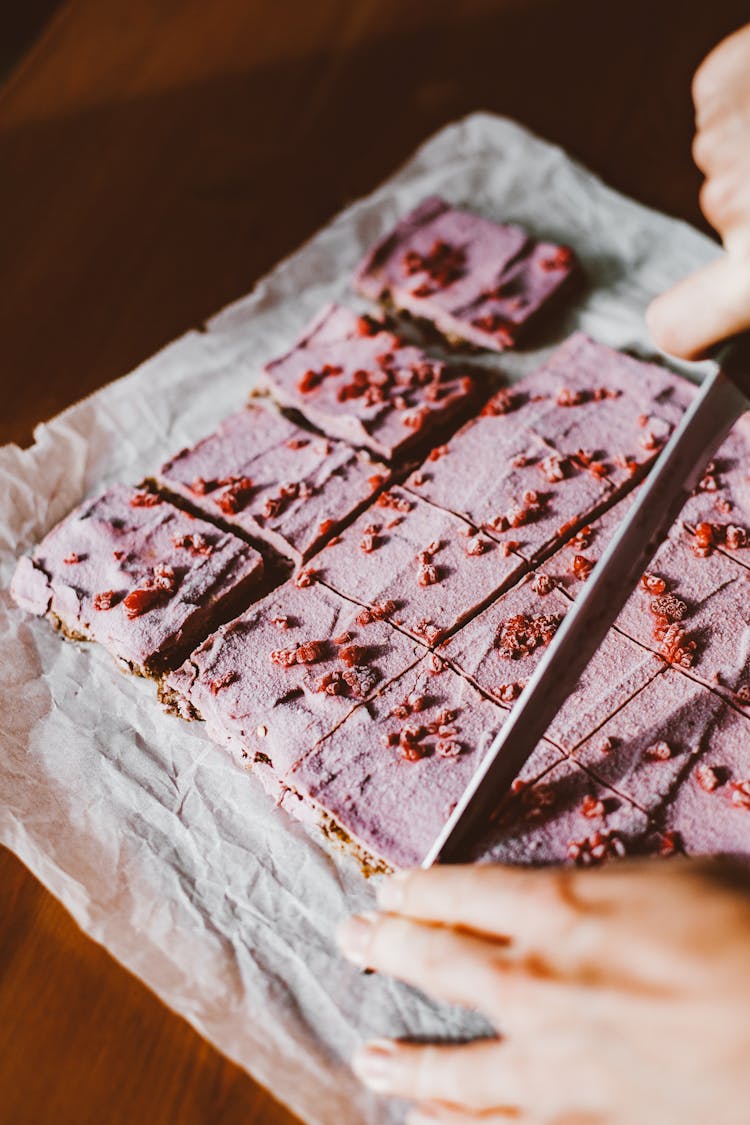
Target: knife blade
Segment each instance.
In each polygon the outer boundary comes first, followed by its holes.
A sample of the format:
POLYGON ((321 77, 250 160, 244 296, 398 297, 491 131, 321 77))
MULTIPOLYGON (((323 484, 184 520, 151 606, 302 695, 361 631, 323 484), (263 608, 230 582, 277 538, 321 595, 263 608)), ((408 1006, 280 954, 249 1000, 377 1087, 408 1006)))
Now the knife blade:
POLYGON ((471 841, 488 825, 490 816, 537 745, 639 581, 645 569, 730 429, 747 407, 750 394, 750 333, 732 339, 716 356, 717 368, 705 377, 697 393, 641 487, 640 495, 595 567, 584 588, 560 626, 542 658, 421 865, 426 869, 436 863, 459 863, 471 841))

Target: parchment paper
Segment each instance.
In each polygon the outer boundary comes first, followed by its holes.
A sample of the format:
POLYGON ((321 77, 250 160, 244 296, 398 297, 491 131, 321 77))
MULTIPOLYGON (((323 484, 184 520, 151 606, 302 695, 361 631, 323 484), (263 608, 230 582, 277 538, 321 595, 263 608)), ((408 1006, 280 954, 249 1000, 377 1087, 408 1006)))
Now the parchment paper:
POLYGON ((83 929, 306 1121, 327 1124, 400 1121, 404 1108, 372 1099, 353 1081, 346 1062, 361 1037, 382 1034, 452 1037, 474 1034, 484 1026, 478 1017, 431 1004, 413 992, 376 976, 363 977, 340 960, 332 944, 335 925, 347 913, 371 906, 374 890, 351 859, 330 851, 315 835, 275 808, 256 780, 205 739, 200 724, 184 724, 160 712, 153 684, 122 675, 105 652, 64 642, 44 623, 15 609, 7 591, 16 555, 28 549, 83 496, 116 479, 135 481, 242 404, 262 362, 284 348, 324 301, 347 297, 348 278, 362 251, 401 214, 433 191, 492 217, 522 222, 536 234, 572 244, 583 260, 590 284, 573 309, 549 325, 542 348, 487 361, 515 377, 534 366, 576 326, 615 346, 649 352, 641 314, 650 296, 718 253, 715 244, 686 225, 656 214, 613 192, 561 152, 505 119, 478 113, 435 135, 390 181, 346 211, 261 281, 251 294, 212 318, 204 331, 189 332, 130 374, 36 429, 34 447, 0 449, 0 732, 0 837, 65 905, 83 929))

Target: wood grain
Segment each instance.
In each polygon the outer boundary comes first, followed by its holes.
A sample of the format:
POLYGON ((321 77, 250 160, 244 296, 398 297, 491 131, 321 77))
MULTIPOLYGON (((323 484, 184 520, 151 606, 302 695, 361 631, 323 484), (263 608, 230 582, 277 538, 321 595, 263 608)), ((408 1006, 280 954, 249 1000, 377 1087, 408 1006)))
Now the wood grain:
MULTIPOLYGON (((710 46, 748 17, 745 1, 635 0, 614 5, 595 0, 467 0, 451 5, 435 0, 317 0, 313 5, 291 0, 63 0, 49 28, 0 91, 0 337, 3 343, 1 441, 28 442, 36 423, 131 368, 151 352, 251 287, 260 275, 351 200, 389 174, 425 136, 456 116, 481 107, 507 113, 565 147, 615 186, 655 206, 700 224, 696 200, 699 177, 689 158, 692 118, 688 80, 710 46)), ((82 934, 48 894, 5 852, 0 863, 0 1121, 4 1123, 254 1123, 286 1125, 293 1119, 82 934)))

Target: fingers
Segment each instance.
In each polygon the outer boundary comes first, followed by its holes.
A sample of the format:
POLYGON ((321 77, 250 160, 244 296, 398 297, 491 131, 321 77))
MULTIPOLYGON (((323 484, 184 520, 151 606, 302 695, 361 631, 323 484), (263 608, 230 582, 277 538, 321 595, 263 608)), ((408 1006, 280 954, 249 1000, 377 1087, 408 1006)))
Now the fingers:
POLYGON ((559 869, 543 870, 470 865, 465 866, 451 865, 424 870, 401 871, 383 882, 378 890, 378 904, 385 910, 423 921, 462 927, 498 937, 505 936, 528 946, 543 948, 561 939, 587 909, 586 904, 570 892, 576 873, 559 869))
POLYGON ((427 1103, 414 1108, 407 1116, 405 1125, 510 1125, 514 1122, 522 1122, 526 1125, 530 1125, 529 1116, 514 1108, 500 1109, 474 1112, 467 1110, 459 1110, 437 1103, 427 1103))
POLYGON ((750 24, 726 38, 714 48, 697 69, 692 82, 692 93, 699 125, 713 120, 728 108, 732 109, 741 99, 743 93, 750 84, 748 61, 750 54, 750 24))
POLYGON ((375 1092, 421 1101, 447 1103, 456 1108, 480 1110, 519 1106, 530 1089, 524 1063, 518 1058, 518 1053, 496 1040, 485 1040, 463 1045, 440 1046, 405 1043, 389 1040, 376 1040, 366 1045, 356 1054, 352 1065, 357 1076, 375 1092))
POLYGON ((714 344, 750 328, 750 261, 725 255, 714 263, 687 278, 652 302, 647 313, 648 327, 657 346, 667 353, 687 359, 699 358, 714 344))
POLYGON ((349 960, 395 977, 440 999, 481 1011, 505 1031, 532 1032, 541 1025, 561 1020, 569 1002, 569 996, 563 985, 551 979, 552 974, 540 956, 514 960, 509 959, 502 944, 471 934, 389 915, 367 914, 348 919, 339 930, 339 944, 349 960))

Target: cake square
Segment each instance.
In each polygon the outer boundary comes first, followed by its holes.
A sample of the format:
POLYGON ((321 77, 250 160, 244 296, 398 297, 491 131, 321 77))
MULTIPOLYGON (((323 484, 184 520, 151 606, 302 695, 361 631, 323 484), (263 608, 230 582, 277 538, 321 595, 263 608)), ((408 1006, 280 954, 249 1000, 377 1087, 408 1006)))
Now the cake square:
POLYGON ((728 709, 718 696, 675 669, 669 669, 648 684, 594 733, 571 751, 573 758, 600 780, 650 814, 654 814, 680 783, 706 755, 716 717, 728 709))
POLYGON ((674 836, 676 845, 690 855, 728 855, 746 858, 750 849, 750 721, 727 705, 723 705, 717 710, 712 710, 711 723, 705 735, 703 753, 695 757, 683 773, 675 791, 666 802, 657 820, 659 827, 666 833, 674 836))
POLYGON ((218 520, 245 534, 261 539, 297 563, 304 561, 389 479, 389 469, 346 443, 326 438, 297 426, 277 410, 252 403, 223 421, 216 431, 167 461, 158 471, 159 485, 184 499, 210 519, 218 520))
POLYGON ((480 413, 437 450, 409 477, 405 485, 433 503, 458 512, 494 537, 517 543, 517 551, 531 561, 626 491, 654 460, 693 394, 690 383, 655 365, 643 363, 576 333, 541 368, 493 397, 480 413))
POLYGON ((476 214, 455 208, 436 195, 423 201, 370 249, 355 272, 354 289, 370 299, 388 302, 411 315, 431 322, 446 338, 498 351, 513 346, 540 312, 564 291, 579 268, 571 248, 547 242, 537 242, 517 225, 496 223, 476 214))
MULTIPOLYGON (((283 806, 295 816, 315 816, 324 827, 331 819, 352 845, 396 868, 421 862, 465 788, 507 714, 432 654, 425 657, 367 702, 351 711, 346 720, 303 757, 285 778, 290 792, 283 798, 283 806)), ((561 758, 560 752, 543 740, 523 770, 520 783, 532 781, 561 758)))
POLYGON ((518 786, 499 810, 496 821, 474 848, 470 858, 476 862, 533 865, 568 863, 579 866, 591 866, 649 850, 650 823, 645 813, 619 794, 598 782, 572 761, 566 760, 553 766, 532 785, 518 786))
MULTIPOLYGON (((500 597, 445 642, 438 651, 447 657, 455 667, 501 704, 511 706, 529 679, 570 606, 568 598, 537 573, 528 576, 500 597)), ((662 671, 663 663, 656 656, 614 630, 610 630, 602 644, 585 669, 577 685, 549 726, 547 737, 567 753, 662 671)))
POLYGON ((733 428, 682 511, 679 521, 692 533, 694 549, 700 554, 708 554, 714 551, 722 552, 734 561, 750 568, 750 415, 746 414, 733 428))
POLYGON ((684 539, 671 536, 659 549, 649 567, 648 575, 628 601, 617 621, 618 628, 710 687, 726 692, 739 705, 748 707, 750 700, 750 570, 736 564, 719 551, 697 558, 691 544, 684 539))
POLYGON ((321 738, 335 728, 357 704, 368 697, 418 658, 425 650, 382 620, 360 624, 361 608, 319 584, 300 588, 289 581, 205 640, 176 671, 166 678, 160 695, 169 708, 186 718, 203 718, 210 737, 252 764, 269 764, 278 779, 321 738))
POLYGON ((389 620, 424 643, 432 644, 480 608, 485 602, 522 572, 525 564, 514 552, 479 533, 466 521, 396 486, 380 494, 376 503, 327 546, 302 573, 302 581, 311 576, 389 620))
POLYGON ((97 641, 130 671, 155 677, 182 660, 194 645, 224 619, 243 609, 264 575, 261 554, 239 538, 185 512, 150 491, 118 484, 99 496, 82 503, 48 534, 32 554, 19 560, 10 590, 18 605, 32 613, 48 617, 72 638, 97 641))
POLYGON ((263 381, 280 404, 298 410, 307 421, 328 435, 368 449, 389 460, 398 457, 431 434, 469 404, 476 391, 473 379, 466 373, 426 355, 419 347, 408 344, 373 318, 360 316, 343 306, 329 305, 312 321, 289 352, 265 365, 263 381))

